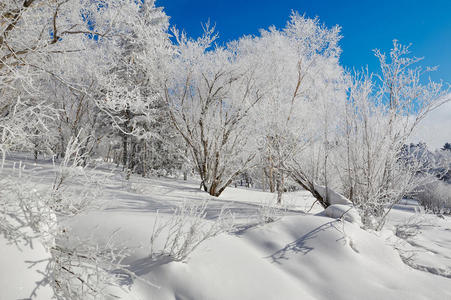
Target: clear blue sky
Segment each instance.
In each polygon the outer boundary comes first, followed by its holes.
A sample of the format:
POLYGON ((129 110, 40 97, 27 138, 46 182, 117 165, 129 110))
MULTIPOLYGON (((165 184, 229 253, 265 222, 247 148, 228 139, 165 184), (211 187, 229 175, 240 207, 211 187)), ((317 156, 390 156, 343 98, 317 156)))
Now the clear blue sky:
POLYGON ((292 9, 311 17, 318 16, 323 23, 330 27, 337 24, 341 26, 343 38, 341 44, 343 51, 341 60, 344 66, 351 68, 360 68, 368 65, 371 72, 378 71, 377 59, 372 55, 372 49, 379 48, 388 53, 393 39, 397 39, 404 44, 412 43, 412 51, 415 56, 424 57, 423 65, 432 66, 439 66, 439 70, 430 74, 433 80, 442 79, 447 82, 451 82, 451 0, 390 0, 362 0, 358 1, 338 0, 280 0, 276 1, 260 0, 212 0, 208 1, 192 0, 157 0, 156 5, 164 7, 166 14, 170 16, 171 25, 175 25, 180 29, 184 29, 190 36, 197 37, 202 33, 201 24, 210 19, 212 24, 216 24, 216 28, 220 35, 219 43, 223 43, 237 38, 245 34, 257 34, 260 28, 268 28, 271 24, 279 28, 284 26, 292 9))

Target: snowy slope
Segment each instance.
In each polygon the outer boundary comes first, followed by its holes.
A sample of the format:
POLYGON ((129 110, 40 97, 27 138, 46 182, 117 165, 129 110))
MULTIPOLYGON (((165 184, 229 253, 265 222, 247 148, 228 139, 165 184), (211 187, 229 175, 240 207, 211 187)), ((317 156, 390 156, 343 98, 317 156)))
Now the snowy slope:
MULTIPOLYGON (((329 218, 309 215, 310 216, 287 216, 275 222, 252 228, 239 235, 220 235, 207 241, 194 251, 186 262, 171 262, 160 265, 153 265, 144 247, 134 253, 127 262, 138 275, 160 287, 156 288, 136 280, 130 287, 132 292, 128 299, 364 299, 447 299, 451 297, 451 283, 449 279, 413 269, 403 263, 396 251, 385 244, 383 240, 372 234, 364 231, 355 225, 347 223, 343 226, 341 222, 329 218)), ((79 222, 90 229, 89 220, 103 220, 101 233, 117 227, 122 227, 123 241, 129 244, 142 245, 148 240, 148 226, 151 226, 152 220, 142 215, 134 213, 124 218, 123 213, 113 213, 86 215, 79 222)))
MULTIPOLYGON (((415 269, 404 263, 395 247, 404 241, 392 233, 396 226, 405 223, 405 217, 414 216, 415 212, 396 210, 392 213, 386 231, 380 234, 364 231, 357 225, 306 212, 312 205, 313 199, 304 192, 286 194, 286 206, 277 212, 278 217, 274 223, 257 224, 261 206, 275 201, 275 196, 269 193, 230 187, 218 200, 198 190, 198 183, 159 178, 145 179, 134 176, 128 184, 118 173, 104 182, 104 190, 97 201, 103 203, 104 209, 90 212, 66 221, 65 225, 81 236, 93 236, 100 244, 108 239, 113 232, 119 230, 116 234, 117 243, 128 246, 132 251, 125 262, 139 278, 131 278, 123 281, 124 290, 114 292, 124 299, 288 299, 451 299, 451 279, 428 272, 434 268, 439 270, 440 275, 445 275, 451 263, 449 231, 451 222, 447 216, 444 220, 433 216, 427 216, 433 225, 424 227, 416 242, 409 243, 411 250, 426 249, 428 254, 418 256, 416 263, 433 268, 420 270, 415 269), (204 242, 190 254, 186 260, 178 262, 156 261, 149 258, 149 243, 157 209, 162 219, 169 217, 172 210, 183 202, 200 203, 209 198, 206 217, 210 222, 214 221, 223 206, 232 211, 238 224, 237 230, 229 234, 223 233, 204 242)), ((2 259, 0 268, 3 276, 0 277, 0 299, 5 299, 5 289, 22 285, 19 280, 10 281, 14 276, 5 275, 5 265, 9 264, 2 259)), ((40 179, 51 178, 50 165, 40 165, 40 179)), ((110 174, 110 168, 96 170, 110 174)), ((315 206, 311 212, 318 213, 321 209, 315 206)), ((15 257, 23 255, 16 251, 15 257)), ((49 299, 45 296, 38 299, 49 299)))

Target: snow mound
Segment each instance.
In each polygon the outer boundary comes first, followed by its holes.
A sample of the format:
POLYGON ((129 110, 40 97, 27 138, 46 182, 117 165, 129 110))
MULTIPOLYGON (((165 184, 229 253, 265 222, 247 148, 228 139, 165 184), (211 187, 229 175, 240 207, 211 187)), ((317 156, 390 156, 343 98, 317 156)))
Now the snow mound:
MULTIPOLYGON (((134 252, 126 261, 132 271, 144 281, 130 279, 126 287, 129 293, 124 299, 158 299, 162 300, 187 299, 200 300, 245 299, 339 299, 449 299, 451 295, 451 280, 446 278, 413 269, 403 263, 396 250, 386 245, 382 239, 354 224, 333 220, 327 217, 308 215, 284 216, 277 221, 248 229, 238 234, 222 234, 204 242, 183 262, 162 261, 158 264, 150 260, 145 246, 134 252)), ((122 229, 118 237, 132 246, 148 240, 153 219, 144 213, 132 213, 121 211, 110 211, 83 216, 77 223, 79 232, 89 232, 88 227, 94 224, 99 224, 98 232, 108 232, 118 227, 122 229)))
MULTIPOLYGON (((332 205, 336 204, 351 205, 352 203, 349 199, 331 189, 327 188, 327 198, 330 204, 332 205)), ((326 187, 319 185, 315 184, 314 187, 317 192, 324 198, 326 198, 326 187)))
POLYGON ((333 204, 326 208, 324 212, 325 215, 331 218, 335 218, 337 219, 342 218, 347 221, 358 225, 361 226, 362 224, 361 218, 357 210, 353 207, 348 205, 338 204, 333 204))
POLYGON ((292 216, 283 218, 280 222, 273 223, 244 233, 245 238, 253 243, 275 267, 284 271, 304 285, 309 287, 308 292, 314 299, 451 299, 451 280, 412 269, 403 263, 397 251, 385 244, 383 240, 371 233, 363 230, 354 224, 339 222, 318 216, 292 216))

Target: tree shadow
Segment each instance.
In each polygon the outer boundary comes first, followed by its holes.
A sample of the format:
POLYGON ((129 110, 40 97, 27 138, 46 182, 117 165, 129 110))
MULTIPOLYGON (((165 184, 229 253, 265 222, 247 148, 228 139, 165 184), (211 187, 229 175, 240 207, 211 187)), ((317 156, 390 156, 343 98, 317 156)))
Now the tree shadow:
POLYGON ((51 258, 45 258, 47 259, 35 260, 25 260, 24 262, 29 265, 28 267, 29 269, 34 268, 38 265, 41 264, 45 264, 45 268, 34 270, 43 277, 40 281, 35 281, 35 286, 31 292, 30 291, 30 295, 28 298, 24 298, 18 299, 16 300, 29 300, 34 299, 38 297, 37 293, 41 287, 42 288, 48 286, 52 288, 51 285, 52 278, 51 275, 51 258))
MULTIPOLYGON (((120 286, 125 287, 125 286, 130 287, 132 286, 135 280, 142 280, 142 276, 150 273, 156 268, 174 261, 170 256, 160 256, 155 258, 149 257, 145 257, 129 262, 127 267, 123 269, 118 269, 113 272, 117 277, 119 281, 120 286)), ((145 280, 146 283, 149 283, 145 280)), ((155 284, 150 283, 152 285, 155 284)))
POLYGON ((270 258, 273 263, 281 264, 283 260, 288 260, 288 254, 291 253, 298 254, 296 253, 301 253, 305 255, 315 249, 312 247, 307 245, 307 241, 316 238, 319 232, 324 231, 332 227, 336 227, 332 224, 334 224, 335 220, 324 224, 312 230, 298 239, 288 244, 283 248, 277 251, 266 258, 270 258))

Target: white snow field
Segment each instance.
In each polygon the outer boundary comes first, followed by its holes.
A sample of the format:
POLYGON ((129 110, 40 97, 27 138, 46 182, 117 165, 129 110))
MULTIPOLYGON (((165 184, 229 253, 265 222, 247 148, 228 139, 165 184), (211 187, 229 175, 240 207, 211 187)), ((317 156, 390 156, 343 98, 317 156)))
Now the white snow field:
MULTIPOLYGON (((264 208, 275 201, 275 194, 242 188, 228 188, 217 200, 199 190, 199 182, 164 178, 141 178, 133 175, 128 183, 119 172, 111 166, 95 170, 108 176, 97 202, 103 207, 61 222, 82 237, 90 236, 102 244, 116 231, 116 242, 132 249, 124 264, 139 278, 128 277, 122 281, 123 289, 111 291, 123 299, 202 300, 229 299, 451 299, 451 220, 449 216, 439 217, 423 213, 412 203, 397 206, 392 212, 384 230, 378 233, 365 231, 356 224, 328 217, 318 205, 311 207, 314 200, 305 191, 284 194, 284 205, 280 209, 264 208), (150 241, 157 214, 160 220, 168 219, 174 208, 184 203, 202 203, 207 199, 206 222, 214 222, 222 208, 234 214, 236 226, 231 232, 219 234, 203 242, 182 261, 150 258, 150 241), (261 215, 269 216, 272 222, 264 223, 261 215)), ((32 247, 11 245, 1 236, 0 241, 0 299, 50 299, 51 289, 41 282, 43 267, 30 262, 44 260, 48 254, 37 240, 32 247)), ((52 181, 51 163, 25 161, 26 168, 36 184, 44 184, 52 181)), ((13 161, 8 160, 0 176, 12 173, 13 161)), ((164 240, 164 230, 155 242, 155 247, 161 247, 164 240)))

